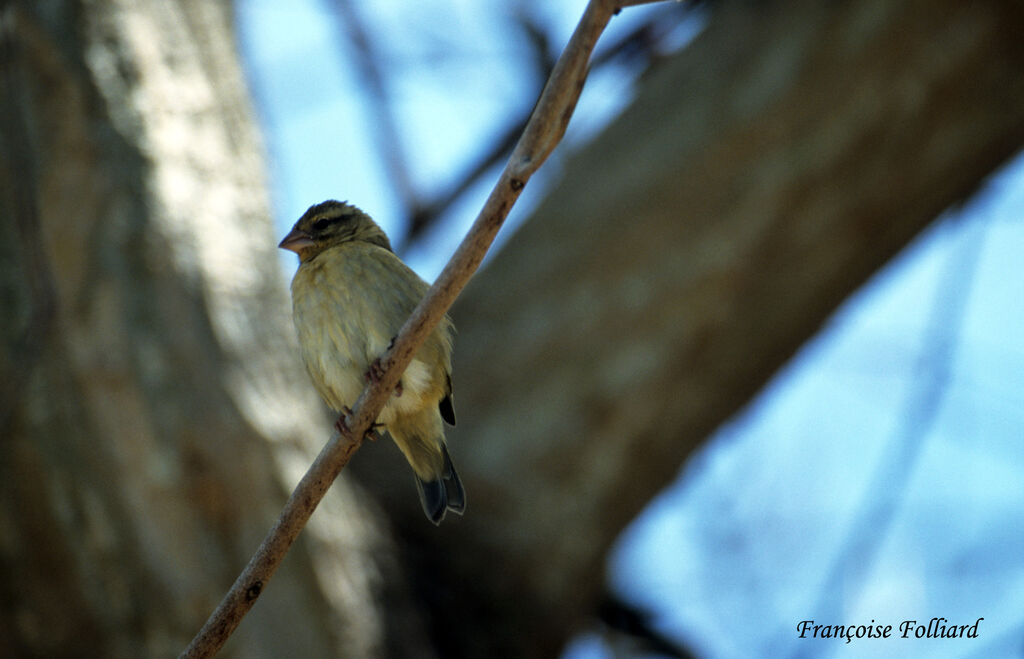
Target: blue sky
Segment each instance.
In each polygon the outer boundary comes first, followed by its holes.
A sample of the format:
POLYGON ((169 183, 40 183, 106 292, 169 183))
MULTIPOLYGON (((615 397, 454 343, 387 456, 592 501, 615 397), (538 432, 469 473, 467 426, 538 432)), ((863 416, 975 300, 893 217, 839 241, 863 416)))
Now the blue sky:
MULTIPOLYGON (((624 595, 652 611, 660 628, 708 657, 806 654, 813 656, 1020 656, 1024 626, 1024 410, 1024 158, 999 171, 963 209, 949 212, 849 300, 744 410, 728 422, 683 469, 679 480, 626 532, 610 564, 610 580, 624 595), (984 616, 979 639, 814 641, 796 639, 796 624, 806 618, 829 624, 891 623, 934 616, 963 625, 984 616)), ((270 154, 272 190, 280 235, 311 203, 343 197, 361 205, 394 234, 399 210, 371 142, 372 122, 339 32, 325 6, 315 0, 242 0, 237 19, 270 154)), ((533 103, 533 91, 516 62, 523 49, 499 3, 459 1, 429 6, 395 1, 359 4, 372 29, 389 35, 387 50, 402 73, 395 84, 395 108, 419 190, 443 188, 469 153, 497 133, 510 115, 533 103)), ((563 151, 594 133, 631 99, 629 78, 611 70, 589 80, 563 151)), ((435 276, 473 218, 494 177, 490 176, 456 207, 422 246, 405 257, 428 280, 435 276)), ((552 43, 564 44, 584 2, 543 4, 552 43)), ((608 656, 598 636, 585 634, 566 653, 575 658, 608 656)), ((540 176, 514 211, 510 231, 545 189, 540 176)), ((642 17, 639 8, 616 16, 606 40, 642 17)), ((294 258, 282 258, 283 277, 294 271, 294 258)))
MULTIPOLYGON (((613 579, 622 591, 658 610, 665 629, 692 642, 710 656, 757 656, 767 647, 780 654, 795 652, 795 624, 806 617, 837 625, 941 616, 969 623, 984 615, 985 641, 1019 630, 1024 622, 1024 534, 1024 446, 1024 344, 1020 337, 1024 280, 1019 256, 1024 245, 1024 162, 1017 161, 960 214, 948 216, 924 234, 853 296, 741 414, 721 428, 679 479, 627 533, 614 560, 613 579), (827 574, 853 534, 870 537, 866 550, 851 558, 831 607, 820 604, 827 574), (947 314, 944 306, 955 305, 947 281, 965 270, 973 271, 962 290, 964 313, 947 314), (897 492, 891 519, 864 513, 886 488, 897 492), (730 629, 739 621, 757 620, 758 631, 730 629), (910 460, 899 458, 909 447, 917 446, 910 460)), ((865 642, 854 648, 821 644, 841 656, 966 656, 982 646, 951 645, 949 641, 865 642)), ((997 657, 1020 651, 1019 633, 979 654, 997 657)))

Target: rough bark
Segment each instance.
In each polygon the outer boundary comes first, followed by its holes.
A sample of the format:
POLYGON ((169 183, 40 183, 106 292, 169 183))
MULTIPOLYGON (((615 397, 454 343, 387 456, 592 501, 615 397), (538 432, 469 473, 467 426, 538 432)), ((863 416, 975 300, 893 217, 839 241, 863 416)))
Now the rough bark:
POLYGON ((455 392, 460 425, 449 439, 470 498, 466 517, 435 530, 422 523, 405 483, 386 480, 401 469, 362 457, 356 466, 400 522, 444 656, 551 656, 597 606, 608 549, 627 522, 677 474, 683 462, 710 432, 743 405, 849 294, 948 206, 962 199, 1024 142, 1024 17, 1019 3, 894 1, 726 3, 715 4, 706 30, 690 47, 647 76, 634 103, 607 131, 565 164, 565 175, 532 217, 473 282, 456 305, 455 392))
MULTIPOLYGON (((0 647, 18 656, 175 656, 200 626, 275 518, 282 502, 330 427, 299 365, 268 209, 262 150, 235 49, 227 2, 125 2, 5 3, 2 10, 2 90, 0 94, 0 274, 3 284, 3 370, 0 415, 0 647)), ((395 568, 386 538, 350 483, 342 478, 255 610, 226 649, 226 656, 380 656, 388 644, 378 611, 389 597, 400 620, 405 605, 383 580, 395 568)), ((416 638, 414 614, 403 633, 416 638)))

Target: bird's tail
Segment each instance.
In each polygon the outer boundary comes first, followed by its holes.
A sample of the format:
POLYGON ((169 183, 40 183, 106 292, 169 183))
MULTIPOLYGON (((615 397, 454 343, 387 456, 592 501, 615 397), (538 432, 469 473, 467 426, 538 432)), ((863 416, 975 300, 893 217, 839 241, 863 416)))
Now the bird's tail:
POLYGON ((426 515, 435 525, 440 524, 448 510, 461 515, 465 509, 465 492, 446 447, 442 442, 441 447, 443 462, 443 466, 438 478, 431 480, 416 477, 422 506, 426 515))
POLYGON ((463 487, 446 448, 440 414, 430 409, 418 417, 398 419, 388 426, 388 430, 415 473, 422 506, 427 517, 435 524, 439 524, 449 509, 461 515, 465 508, 465 495, 463 487))

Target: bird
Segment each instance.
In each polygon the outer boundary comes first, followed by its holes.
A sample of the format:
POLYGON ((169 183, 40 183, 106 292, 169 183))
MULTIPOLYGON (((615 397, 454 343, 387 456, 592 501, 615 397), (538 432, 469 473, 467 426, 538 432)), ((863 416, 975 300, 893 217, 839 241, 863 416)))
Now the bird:
MULTIPOLYGON (((328 200, 309 207, 278 246, 296 253, 300 262, 291 284, 293 316, 304 364, 318 393, 329 407, 340 414, 340 425, 368 382, 380 377, 380 356, 389 348, 401 327, 428 290, 428 285, 394 253, 387 235, 367 213, 346 202, 328 200)), ((448 510, 461 515, 465 509, 465 492, 447 449, 443 424, 455 425, 451 373, 453 324, 446 315, 418 350, 375 423, 386 429, 413 469, 424 513, 437 526, 448 510)))

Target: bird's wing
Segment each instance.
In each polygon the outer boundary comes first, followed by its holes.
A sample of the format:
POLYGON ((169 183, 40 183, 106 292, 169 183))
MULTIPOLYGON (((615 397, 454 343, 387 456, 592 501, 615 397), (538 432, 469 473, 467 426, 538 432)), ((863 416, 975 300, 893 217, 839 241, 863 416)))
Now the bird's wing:
POLYGON ((451 377, 450 373, 446 373, 446 384, 445 395, 439 403, 439 410, 442 417, 445 422, 452 426, 456 426, 456 421, 453 403, 453 398, 451 377))

